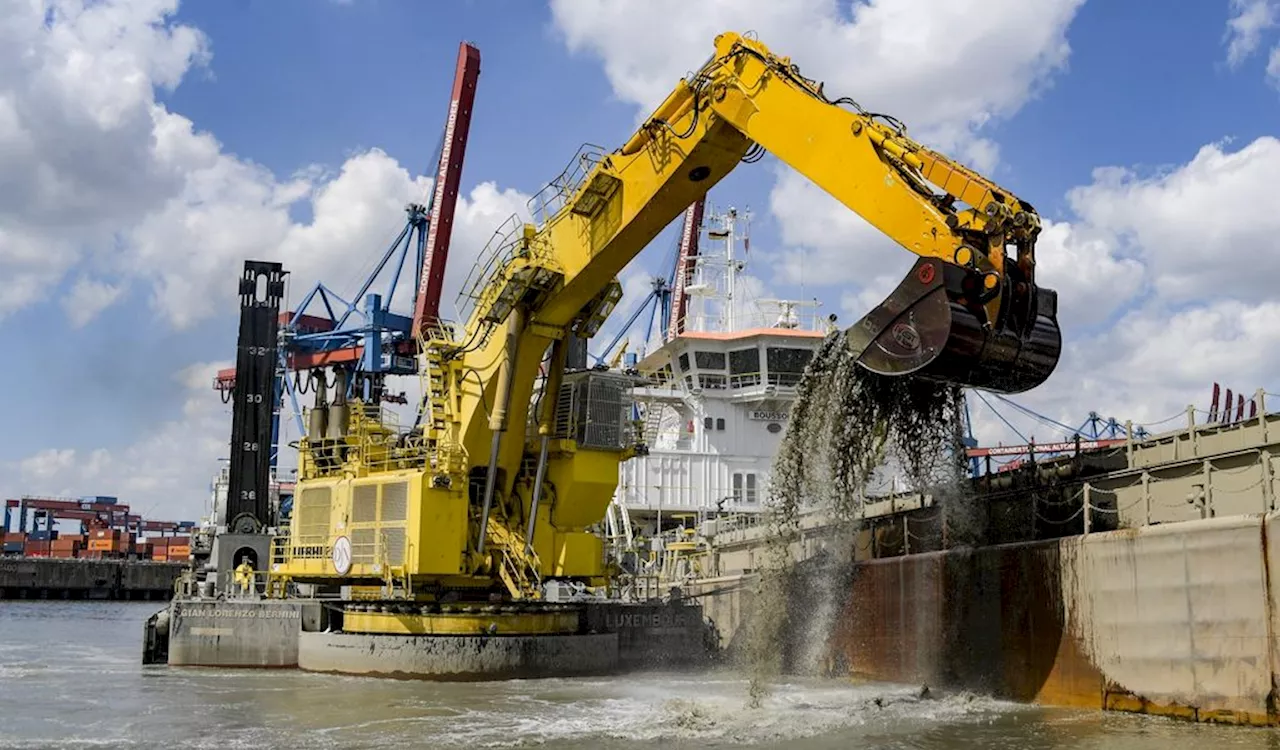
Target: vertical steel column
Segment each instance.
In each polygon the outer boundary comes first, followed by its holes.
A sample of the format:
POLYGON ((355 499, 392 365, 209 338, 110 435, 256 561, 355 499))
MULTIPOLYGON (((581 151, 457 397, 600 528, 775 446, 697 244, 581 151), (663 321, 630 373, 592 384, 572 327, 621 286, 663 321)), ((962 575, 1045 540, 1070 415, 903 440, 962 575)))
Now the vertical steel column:
POLYGON ((519 336, 524 326, 525 314, 523 308, 518 307, 509 315, 504 352, 504 359, 500 366, 493 410, 490 416, 489 427, 493 433, 490 456, 486 479, 480 526, 478 533, 477 552, 483 555, 485 548, 488 521, 496 488, 499 453, 503 434, 507 426, 507 416, 512 388, 513 370, 518 352, 519 336))
MULTIPOLYGON (((548 457, 549 438, 555 427, 554 420, 567 359, 568 348, 567 339, 563 338, 554 342, 549 369, 541 401, 539 419, 540 449, 526 533, 526 549, 533 551, 537 514, 541 499, 548 457)), ((566 331, 566 338, 572 334, 566 331)))
POLYGON ((280 263, 245 261, 239 287, 241 312, 237 348, 236 376, 233 397, 230 467, 226 521, 230 529, 243 533, 254 533, 269 524, 269 484, 272 464, 271 448, 274 423, 278 349, 279 308, 284 292, 284 272, 280 263))

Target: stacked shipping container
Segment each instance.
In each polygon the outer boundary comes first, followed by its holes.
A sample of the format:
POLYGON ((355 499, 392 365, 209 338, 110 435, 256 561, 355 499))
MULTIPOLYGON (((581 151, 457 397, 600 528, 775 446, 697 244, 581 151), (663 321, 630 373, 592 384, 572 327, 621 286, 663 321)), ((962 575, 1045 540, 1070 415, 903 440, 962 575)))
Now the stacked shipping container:
POLYGON ((186 561, 190 555, 190 536, 153 537, 135 541, 129 534, 117 529, 93 529, 87 534, 61 534, 56 531, 34 531, 29 534, 0 531, 0 554, 13 556, 96 559, 131 558, 160 561, 186 561))

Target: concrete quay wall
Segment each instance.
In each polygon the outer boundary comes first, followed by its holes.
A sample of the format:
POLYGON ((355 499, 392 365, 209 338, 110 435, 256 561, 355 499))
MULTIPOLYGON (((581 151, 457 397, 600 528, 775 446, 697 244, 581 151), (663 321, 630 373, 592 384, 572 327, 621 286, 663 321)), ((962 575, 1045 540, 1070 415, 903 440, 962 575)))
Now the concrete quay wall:
POLYGON ((186 566, 182 563, 153 562, 149 561, 0 557, 0 599, 123 599, 166 600, 172 597, 175 580, 186 566))

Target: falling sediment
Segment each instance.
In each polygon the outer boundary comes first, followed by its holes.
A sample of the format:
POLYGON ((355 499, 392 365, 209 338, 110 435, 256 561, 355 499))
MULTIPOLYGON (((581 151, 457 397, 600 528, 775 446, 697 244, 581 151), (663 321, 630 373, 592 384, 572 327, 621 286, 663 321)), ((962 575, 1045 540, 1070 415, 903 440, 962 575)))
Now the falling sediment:
POLYGON ((842 334, 828 335, 806 369, 773 470, 766 513, 768 535, 747 627, 747 660, 751 670, 750 703, 755 706, 767 695, 769 681, 782 671, 786 636, 798 645, 790 665, 798 671, 816 672, 825 656, 827 639, 840 606, 841 572, 849 567, 866 493, 880 476, 894 469, 905 479, 908 491, 958 487, 962 465, 957 448, 961 388, 912 378, 879 376, 858 365, 842 334), (796 590, 795 564, 802 511, 823 511, 830 522, 824 553, 812 561, 803 592, 796 590))

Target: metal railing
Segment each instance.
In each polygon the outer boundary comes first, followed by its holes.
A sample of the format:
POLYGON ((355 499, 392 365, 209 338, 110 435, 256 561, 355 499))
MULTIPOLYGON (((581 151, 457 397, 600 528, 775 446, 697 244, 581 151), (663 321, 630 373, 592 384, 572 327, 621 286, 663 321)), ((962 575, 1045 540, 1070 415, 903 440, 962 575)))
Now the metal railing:
POLYGON ((345 436, 315 439, 308 437, 299 442, 299 452, 305 459, 306 475, 301 478, 311 478, 343 475, 353 464, 363 473, 421 468, 429 462, 430 456, 425 440, 418 430, 400 431, 397 414, 387 408, 352 402, 345 436))
POLYGON ((592 170, 603 160, 607 153, 602 147, 587 143, 581 146, 564 170, 541 189, 528 201, 527 206, 530 214, 541 227, 561 212, 571 199, 579 190, 592 170))
POLYGON ((517 215, 513 214, 498 227, 483 248, 462 284, 456 303, 460 322, 467 322, 481 299, 487 286, 501 268, 513 258, 522 238, 523 223, 517 215))

